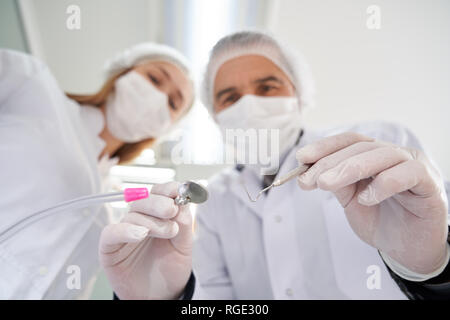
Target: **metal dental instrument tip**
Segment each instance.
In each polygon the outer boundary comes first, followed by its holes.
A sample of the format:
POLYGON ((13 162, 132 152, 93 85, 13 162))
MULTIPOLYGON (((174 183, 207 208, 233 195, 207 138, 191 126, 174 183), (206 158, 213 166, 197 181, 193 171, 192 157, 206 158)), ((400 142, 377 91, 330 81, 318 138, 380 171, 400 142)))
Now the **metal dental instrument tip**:
POLYGON ((306 172, 312 165, 309 165, 303 164, 287 173, 286 175, 274 181, 271 185, 264 189, 260 191, 256 197, 257 198, 252 198, 248 190, 243 182, 244 181, 241 181, 249 199, 252 202, 257 202, 262 195, 266 192, 275 187, 278 187, 306 172))
POLYGON ((244 184, 244 188, 250 201, 253 202, 257 202, 259 199, 265 192, 274 187, 273 183, 272 185, 262 190, 258 193, 257 197, 253 199, 250 194, 248 190, 244 184))

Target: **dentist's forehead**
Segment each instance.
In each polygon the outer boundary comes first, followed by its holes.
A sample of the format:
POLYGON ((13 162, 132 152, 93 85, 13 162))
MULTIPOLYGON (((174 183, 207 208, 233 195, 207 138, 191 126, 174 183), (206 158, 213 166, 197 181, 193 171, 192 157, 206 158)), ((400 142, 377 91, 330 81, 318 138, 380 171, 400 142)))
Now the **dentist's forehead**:
POLYGON ((288 76, 273 62, 269 59, 263 56, 255 55, 248 55, 235 58, 227 61, 220 67, 216 75, 214 83, 214 93, 215 93, 228 87, 233 87, 251 83, 265 77, 273 75, 279 77, 283 80, 289 80, 288 76))

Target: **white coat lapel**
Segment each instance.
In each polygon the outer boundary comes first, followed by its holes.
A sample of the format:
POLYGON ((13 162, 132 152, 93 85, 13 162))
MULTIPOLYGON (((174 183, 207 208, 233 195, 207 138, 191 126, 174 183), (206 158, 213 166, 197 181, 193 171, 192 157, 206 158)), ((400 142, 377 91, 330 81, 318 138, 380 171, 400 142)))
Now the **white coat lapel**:
POLYGON ((327 230, 330 249, 335 271, 336 280, 340 290, 351 299, 406 299, 405 295, 403 294, 390 276, 377 250, 364 242, 354 233, 350 226, 343 209, 335 197, 332 195, 323 201, 323 207, 327 230), (371 276, 376 276, 375 271, 380 275, 379 288, 368 286, 368 281, 371 276))
POLYGON ((253 198, 260 192, 262 187, 262 183, 251 170, 244 168, 242 172, 238 172, 236 169, 236 174, 234 175, 230 184, 230 188, 233 195, 237 197, 243 204, 247 208, 260 217, 261 217, 263 212, 265 200, 265 196, 262 196, 256 203, 251 201, 248 197, 245 189, 246 187, 248 191, 253 198))
MULTIPOLYGON (((233 175, 230 185, 230 189, 235 196, 242 201, 245 206, 260 217, 263 215, 265 205, 267 198, 267 194, 264 195, 255 203, 249 200, 244 187, 242 183, 244 183, 251 196, 254 197, 262 190, 262 176, 260 180, 252 171, 245 167, 240 173, 236 170, 236 175, 233 175)), ((278 172, 277 177, 281 177, 297 166, 295 158, 296 151, 302 147, 314 141, 319 138, 319 135, 307 129, 306 129, 298 144, 290 151, 285 160, 281 165, 280 169, 278 172)), ((270 193, 279 191, 281 190, 274 189, 270 193)))

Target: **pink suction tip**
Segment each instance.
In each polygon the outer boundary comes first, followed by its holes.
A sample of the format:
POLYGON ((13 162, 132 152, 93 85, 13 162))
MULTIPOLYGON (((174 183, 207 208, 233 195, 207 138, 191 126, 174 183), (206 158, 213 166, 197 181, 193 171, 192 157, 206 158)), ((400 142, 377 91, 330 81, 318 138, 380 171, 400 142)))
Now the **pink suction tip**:
POLYGON ((148 198, 149 194, 149 193, 147 188, 129 188, 124 190, 124 199, 127 203, 143 199, 148 198))

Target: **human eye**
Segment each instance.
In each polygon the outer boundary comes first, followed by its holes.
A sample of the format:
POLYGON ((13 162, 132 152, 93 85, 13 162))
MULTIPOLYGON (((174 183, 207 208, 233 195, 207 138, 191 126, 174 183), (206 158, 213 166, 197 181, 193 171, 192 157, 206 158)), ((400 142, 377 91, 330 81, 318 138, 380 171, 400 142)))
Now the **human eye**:
POLYGON ((259 87, 259 92, 263 94, 266 94, 271 92, 272 91, 278 89, 275 86, 267 84, 264 84, 259 87))
POLYGON ((175 104, 173 99, 171 98, 169 98, 169 106, 172 110, 176 111, 178 110, 178 106, 175 104))
POLYGON ((148 77, 153 84, 157 86, 158 86, 162 83, 161 82, 158 77, 151 73, 148 73, 148 77))
POLYGON ((239 100, 240 96, 237 94, 234 93, 227 96, 223 99, 222 105, 230 105, 234 103, 239 100))

